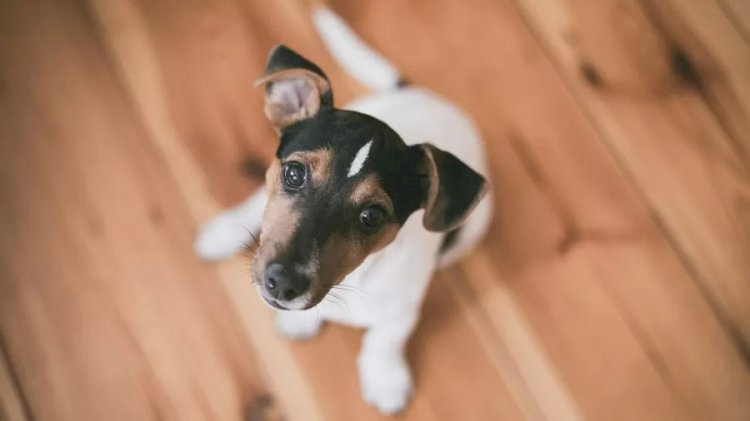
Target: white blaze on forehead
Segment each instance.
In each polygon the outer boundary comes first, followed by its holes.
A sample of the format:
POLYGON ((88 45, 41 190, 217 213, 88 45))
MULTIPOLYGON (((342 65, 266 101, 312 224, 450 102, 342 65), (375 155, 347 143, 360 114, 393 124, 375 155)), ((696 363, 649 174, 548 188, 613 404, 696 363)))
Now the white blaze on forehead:
POLYGON ((369 153, 373 140, 371 140, 359 149, 350 165, 347 177, 352 177, 359 173, 363 167, 369 155, 369 153))

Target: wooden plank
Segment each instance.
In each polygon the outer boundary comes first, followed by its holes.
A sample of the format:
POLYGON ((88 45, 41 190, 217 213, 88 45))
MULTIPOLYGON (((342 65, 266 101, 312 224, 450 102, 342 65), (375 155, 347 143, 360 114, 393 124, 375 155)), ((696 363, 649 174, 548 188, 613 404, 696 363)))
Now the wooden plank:
POLYGON ((121 87, 80 9, 65 3, 4 3, 2 28, 14 28, 13 35, 0 41, 3 87, 0 167, 3 174, 0 190, 3 233, 0 243, 0 265, 10 274, 0 282, 3 315, 0 326, 7 352, 35 419, 242 419, 267 393, 258 377, 251 348, 215 276, 192 257, 189 232, 192 222, 169 174, 122 94, 121 87))
POLYGON ((721 7, 720 0, 692 2, 675 0, 659 1, 645 0, 642 5, 652 20, 670 43, 684 55, 687 66, 683 66, 691 78, 695 78, 699 88, 719 120, 726 128, 745 160, 750 160, 750 43, 733 24, 731 19, 721 7))
POLYGON ((482 326, 473 325, 468 312, 469 306, 464 303, 453 293, 452 284, 467 282, 459 273, 446 272, 435 277, 426 298, 419 327, 410 344, 410 359, 414 365, 419 396, 427 399, 437 419, 447 420, 464 419, 488 420, 509 419, 539 419, 539 410, 533 406, 532 398, 526 385, 494 361, 492 354, 502 354, 503 350, 483 347, 482 341, 485 334, 482 326), (457 396, 457 391, 472 391, 457 396))
MULTIPOLYGON (((558 75, 510 3, 477 1, 458 5, 443 2, 365 5, 361 10, 336 2, 337 9, 355 24, 360 33, 404 69, 405 75, 448 95, 476 117, 489 144, 499 215, 486 247, 493 269, 508 286, 512 297, 526 317, 583 415, 594 419, 614 417, 654 419, 700 417, 705 414, 728 419, 743 419, 750 409, 742 396, 750 391, 745 364, 682 263, 611 156, 558 75), (706 349, 718 360, 728 361, 732 368, 718 367, 710 360, 700 360, 706 349), (705 394, 693 386, 732 391, 726 395, 705 394), (408 22, 409 37, 399 30, 398 22, 408 22), (646 269, 637 273, 624 269, 641 266, 646 269), (653 326, 648 324, 649 317, 660 321, 653 326), (661 261, 652 262, 651 255, 660 256, 661 261)), ((469 277, 479 296, 485 296, 493 285, 485 276, 469 277)), ((496 300, 485 306, 490 318, 496 317, 496 300)))
POLYGON ((588 2, 551 0, 544 2, 518 2, 533 28, 563 71, 572 90, 583 105, 622 167, 637 184, 695 276, 696 280, 730 333, 747 356, 750 345, 750 285, 747 281, 750 263, 746 257, 750 251, 750 230, 744 205, 750 198, 747 162, 738 155, 733 143, 704 101, 702 94, 684 81, 672 62, 671 46, 651 24, 645 11, 636 4, 625 1, 588 2), (680 165, 664 165, 678 160, 680 165))
POLYGON ((750 43, 750 4, 743 0, 716 0, 718 4, 737 29, 742 35, 746 42, 750 43))
POLYGON ((16 381, 13 377, 12 369, 2 348, 0 351, 3 351, 0 355, 0 419, 11 421, 27 421, 28 417, 23 399, 22 392, 18 388, 16 381))
POLYGON ((463 303, 467 313, 483 334, 479 335, 482 343, 506 377, 512 378, 511 382, 526 395, 520 398, 532 398, 532 402, 526 403, 525 407, 531 408, 531 419, 582 420, 582 415, 559 374, 514 298, 504 283, 496 282, 499 277, 487 260, 486 253, 473 253, 462 265, 471 282, 451 282, 451 287, 463 303), (477 288, 479 282, 482 286, 477 288))

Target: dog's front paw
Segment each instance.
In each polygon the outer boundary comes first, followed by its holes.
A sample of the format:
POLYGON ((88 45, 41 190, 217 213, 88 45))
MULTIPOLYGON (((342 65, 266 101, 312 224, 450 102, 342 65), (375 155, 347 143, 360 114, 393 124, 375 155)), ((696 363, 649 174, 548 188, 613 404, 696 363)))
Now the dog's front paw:
POLYGON ((202 227, 194 244, 195 253, 201 258, 205 260, 221 260, 231 257, 243 249, 252 237, 239 221, 232 214, 220 214, 202 227))
POLYGON ((322 319, 315 314, 308 311, 281 311, 276 315, 277 327, 280 333, 287 338, 297 340, 302 340, 309 339, 317 335, 320 330, 322 323, 322 319))
POLYGON ((386 356, 377 354, 360 354, 358 361, 359 374, 363 397, 367 402, 374 406, 381 412, 385 414, 395 414, 405 409, 413 390, 413 384, 410 369, 403 355, 398 353, 386 356))

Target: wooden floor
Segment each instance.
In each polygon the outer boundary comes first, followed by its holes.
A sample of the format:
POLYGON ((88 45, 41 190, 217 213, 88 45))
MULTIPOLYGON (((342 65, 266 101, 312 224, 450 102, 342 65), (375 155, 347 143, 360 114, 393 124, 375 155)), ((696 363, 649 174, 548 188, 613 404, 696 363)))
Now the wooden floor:
MULTIPOLYGON (((750 3, 743 0, 431 0, 401 2, 336 1, 331 5, 410 79, 455 100, 477 120, 488 145, 497 215, 484 245, 457 266, 438 274, 428 294, 423 319, 409 348, 418 390, 403 420, 750 420, 750 3)), ((203 264, 192 255, 191 242, 200 223, 253 190, 275 147, 274 134, 262 114, 261 93, 252 86, 273 43, 284 42, 313 59, 330 74, 339 105, 365 91, 336 66, 311 28, 307 1, 0 0, 0 420, 374 420, 383 418, 361 400, 354 366, 361 332, 331 325, 312 343, 290 344, 276 336, 272 316, 249 286, 247 256, 222 264, 203 264)))

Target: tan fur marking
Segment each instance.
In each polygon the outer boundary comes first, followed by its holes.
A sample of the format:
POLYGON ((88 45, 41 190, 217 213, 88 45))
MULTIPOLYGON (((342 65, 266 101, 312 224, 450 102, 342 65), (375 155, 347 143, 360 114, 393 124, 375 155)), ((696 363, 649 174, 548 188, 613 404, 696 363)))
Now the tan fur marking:
POLYGON ((266 172, 265 177, 266 187, 268 194, 270 200, 278 193, 279 185, 278 181, 280 176, 281 168, 281 162, 277 159, 274 158, 266 172))
POLYGON ((349 199, 353 204, 362 205, 373 202, 385 207, 385 211, 389 214, 393 215, 393 205, 389 197, 383 189, 378 178, 375 174, 371 174, 354 187, 349 199))
POLYGON ((291 240, 292 236, 299 224, 300 212, 291 206, 291 200, 279 194, 279 185, 281 166, 279 160, 274 160, 266 173, 266 186, 269 198, 265 209, 260 238, 260 246, 256 256, 256 267, 265 269, 277 250, 284 247, 291 240))

